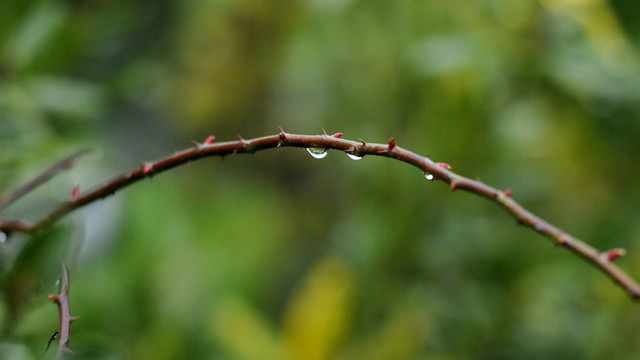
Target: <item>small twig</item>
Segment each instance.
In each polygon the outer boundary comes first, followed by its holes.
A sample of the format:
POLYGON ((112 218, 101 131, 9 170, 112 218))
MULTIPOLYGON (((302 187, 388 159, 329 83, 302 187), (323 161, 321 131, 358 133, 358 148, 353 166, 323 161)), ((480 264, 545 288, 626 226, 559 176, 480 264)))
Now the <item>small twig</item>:
POLYGON ((429 180, 439 180, 447 183, 452 190, 464 190, 494 201, 513 216, 519 224, 526 226, 553 241, 555 245, 563 247, 577 254, 600 269, 635 300, 640 300, 640 285, 612 262, 616 257, 623 255, 624 251, 607 252, 603 253, 560 229, 550 224, 527 210, 511 197, 512 191, 508 189, 503 191, 485 184, 478 180, 473 180, 452 172, 448 164, 435 162, 430 159, 399 147, 392 137, 386 144, 367 143, 362 140, 354 141, 343 139, 337 136, 323 135, 303 135, 289 134, 282 131, 279 134, 247 140, 243 139, 229 142, 206 142, 176 153, 154 162, 145 162, 143 166, 123 174, 96 188, 60 205, 46 216, 34 223, 18 220, 8 220, 0 219, 0 230, 6 232, 15 231, 34 233, 51 225, 67 214, 87 204, 106 197, 127 186, 146 178, 200 158, 243 153, 253 153, 262 150, 280 147, 294 147, 332 149, 343 151, 349 154, 356 154, 360 157, 367 155, 372 155, 393 158, 410 164, 420 169, 429 180))
POLYGON ((91 150, 88 149, 83 149, 67 157, 53 165, 34 178, 0 199, 0 211, 7 207, 14 202, 27 194, 53 177, 61 171, 71 168, 77 159, 91 150))
MULTIPOLYGON (((56 357, 61 357, 68 353, 74 353, 68 346, 68 344, 70 337, 70 324, 77 319, 70 315, 69 296, 69 283, 68 270, 65 264, 63 262, 62 267, 59 289, 59 293, 55 294, 49 295, 49 299, 53 301, 58 305, 60 318, 60 327, 57 333, 58 342, 59 343, 56 357)), ((56 335, 56 334, 49 340, 49 345, 56 335)))

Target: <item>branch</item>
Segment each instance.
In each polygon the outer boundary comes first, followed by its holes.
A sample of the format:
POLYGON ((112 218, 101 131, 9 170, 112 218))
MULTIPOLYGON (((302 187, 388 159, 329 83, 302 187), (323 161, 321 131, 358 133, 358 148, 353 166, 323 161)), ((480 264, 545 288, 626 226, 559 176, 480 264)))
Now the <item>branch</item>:
POLYGON ((65 264, 63 262, 58 294, 49 295, 49 299, 55 302, 59 306, 60 322, 60 327, 57 335, 59 343, 56 357, 62 357, 65 353, 74 353, 68 346, 70 335, 70 324, 78 318, 76 318, 71 316, 68 296, 69 292, 69 283, 68 270, 65 264))
POLYGON ((14 202, 27 194, 53 177, 61 171, 71 168, 77 159, 81 156, 91 151, 87 149, 83 149, 60 161, 50 167, 39 175, 0 199, 0 211, 7 207, 14 202))
POLYGON ((530 228, 553 241, 555 245, 572 251, 601 270, 630 295, 633 300, 640 300, 640 285, 611 261, 624 254, 624 249, 614 249, 602 252, 545 221, 527 210, 511 198, 511 189, 502 190, 454 173, 448 164, 435 162, 430 159, 397 146, 393 137, 386 145, 341 139, 341 133, 331 135, 304 135, 288 134, 283 131, 279 134, 247 140, 241 138, 236 141, 214 143, 211 136, 205 142, 153 162, 145 162, 141 167, 123 174, 88 192, 74 196, 71 200, 63 203, 46 216, 34 223, 18 220, 0 220, 0 230, 4 232, 15 231, 33 233, 52 225, 65 215, 85 205, 106 197, 131 184, 181 165, 204 157, 234 155, 241 153, 253 154, 258 151, 280 147, 296 147, 307 148, 314 157, 323 158, 327 149, 333 149, 343 151, 355 158, 371 155, 393 158, 410 164, 420 169, 429 180, 439 180, 448 184, 452 190, 464 190, 494 201, 514 217, 519 224, 530 228))

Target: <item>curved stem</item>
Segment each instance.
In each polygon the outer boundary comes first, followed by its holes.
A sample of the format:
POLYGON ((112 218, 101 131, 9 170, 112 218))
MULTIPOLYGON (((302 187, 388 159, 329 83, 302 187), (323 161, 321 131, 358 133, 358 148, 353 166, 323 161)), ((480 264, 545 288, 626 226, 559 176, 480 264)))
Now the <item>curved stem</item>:
POLYGON ((577 254, 601 270, 628 293, 635 300, 640 300, 640 285, 611 261, 624 254, 624 250, 616 248, 603 253, 545 221, 526 209, 510 197, 510 190, 502 190, 454 173, 447 164, 437 163, 428 158, 397 146, 393 138, 386 144, 347 140, 338 137, 342 134, 328 135, 301 135, 282 132, 278 134, 248 140, 242 139, 235 141, 213 143, 207 142, 178 152, 156 161, 144 163, 141 167, 123 174, 94 189, 79 195, 73 199, 63 203, 46 216, 33 223, 20 220, 0 219, 0 230, 4 232, 18 231, 32 233, 52 225, 67 214, 85 205, 113 194, 118 190, 143 179, 168 170, 194 160, 206 157, 232 155, 243 153, 252 153, 270 148, 285 147, 321 148, 340 150, 357 156, 372 155, 396 159, 410 164, 431 175, 436 179, 449 184, 451 190, 464 190, 494 201, 514 217, 519 224, 530 228, 553 241, 555 245, 563 247, 577 254))

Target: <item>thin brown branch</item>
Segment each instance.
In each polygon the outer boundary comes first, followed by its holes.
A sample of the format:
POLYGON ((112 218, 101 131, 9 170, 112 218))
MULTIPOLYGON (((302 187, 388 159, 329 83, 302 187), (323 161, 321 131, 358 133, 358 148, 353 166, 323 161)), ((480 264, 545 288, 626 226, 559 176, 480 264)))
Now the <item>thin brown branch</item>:
POLYGON ((70 325, 76 318, 72 317, 70 313, 69 296, 69 283, 68 270, 65 264, 63 262, 62 266, 59 290, 58 294, 49 295, 49 299, 53 301, 58 305, 60 318, 59 316, 59 330, 57 333, 58 343, 57 357, 62 357, 68 353, 72 353, 72 350, 68 346, 70 335, 70 325))
POLYGON ((123 174, 96 188, 60 205, 48 215, 34 223, 17 220, 0 220, 0 230, 5 232, 14 231, 32 233, 51 225, 70 212, 99 199, 104 198, 133 183, 197 159, 212 156, 223 156, 231 154, 250 153, 272 148, 283 147, 318 148, 339 150, 358 157, 373 155, 393 158, 410 164, 418 168, 430 178, 447 183, 452 190, 464 190, 494 201, 508 212, 521 224, 552 240, 555 245, 565 248, 577 254, 601 270, 628 293, 635 300, 640 300, 640 285, 611 261, 625 252, 620 249, 602 252, 545 221, 524 208, 512 198, 510 189, 502 190, 454 173, 448 164, 433 162, 430 158, 422 156, 397 146, 393 138, 386 144, 367 143, 363 141, 355 141, 340 139, 341 133, 330 135, 299 135, 282 132, 279 134, 247 140, 243 139, 235 141, 217 143, 208 141, 153 162, 145 162, 141 167, 123 174))
POLYGON ((27 194, 53 177, 61 171, 71 168, 77 159, 81 156, 91 151, 87 149, 83 149, 61 160, 50 167, 37 176, 0 199, 0 211, 7 207, 14 202, 27 194))

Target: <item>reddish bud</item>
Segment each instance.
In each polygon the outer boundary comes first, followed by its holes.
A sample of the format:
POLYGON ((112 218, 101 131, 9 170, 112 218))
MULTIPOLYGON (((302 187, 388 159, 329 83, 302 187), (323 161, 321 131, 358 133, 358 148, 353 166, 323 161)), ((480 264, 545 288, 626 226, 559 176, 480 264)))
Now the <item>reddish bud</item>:
POLYGON ((626 250, 621 248, 617 248, 606 251, 603 255, 606 257, 607 261, 612 261, 619 257, 620 257, 626 254, 626 250))
POLYGON ((388 151, 389 151, 393 150, 396 146, 394 137, 391 137, 388 143, 388 151))
POLYGON ((212 136, 208 136, 205 141, 204 144, 208 145, 213 143, 215 140, 215 136, 211 135, 212 136))
POLYGON ((150 173, 150 172, 152 169, 152 163, 146 162, 145 161, 143 168, 143 173, 146 174, 150 173))
POLYGON ((284 141, 285 139, 286 141, 286 134, 284 132, 280 132, 279 135, 280 140, 284 141))
POLYGON ((509 189, 504 190, 504 194, 509 197, 511 196, 512 192, 512 191, 509 187, 509 189))
POLYGON ((342 137, 343 133, 339 132, 332 134, 331 136, 335 138, 339 138, 342 137))
POLYGON ((59 295, 55 294, 50 294, 49 296, 48 294, 48 299, 53 300, 51 301, 57 302, 59 299, 59 295))
POLYGON ((452 180, 450 184, 451 190, 453 190, 451 191, 456 190, 457 185, 455 181, 452 180))
POLYGON ((449 164, 442 162, 436 162, 436 166, 437 165, 444 168, 448 170, 452 170, 452 168, 449 164))
MULTIPOLYGON (((566 236, 567 235, 563 235, 565 234, 561 235, 556 239, 556 243, 555 244, 556 246, 565 245, 567 243, 566 236)), ((540 232, 539 230, 538 232, 540 232)))
POLYGON ((72 201, 77 201, 79 197, 79 185, 75 185, 72 189, 71 194, 72 201))

